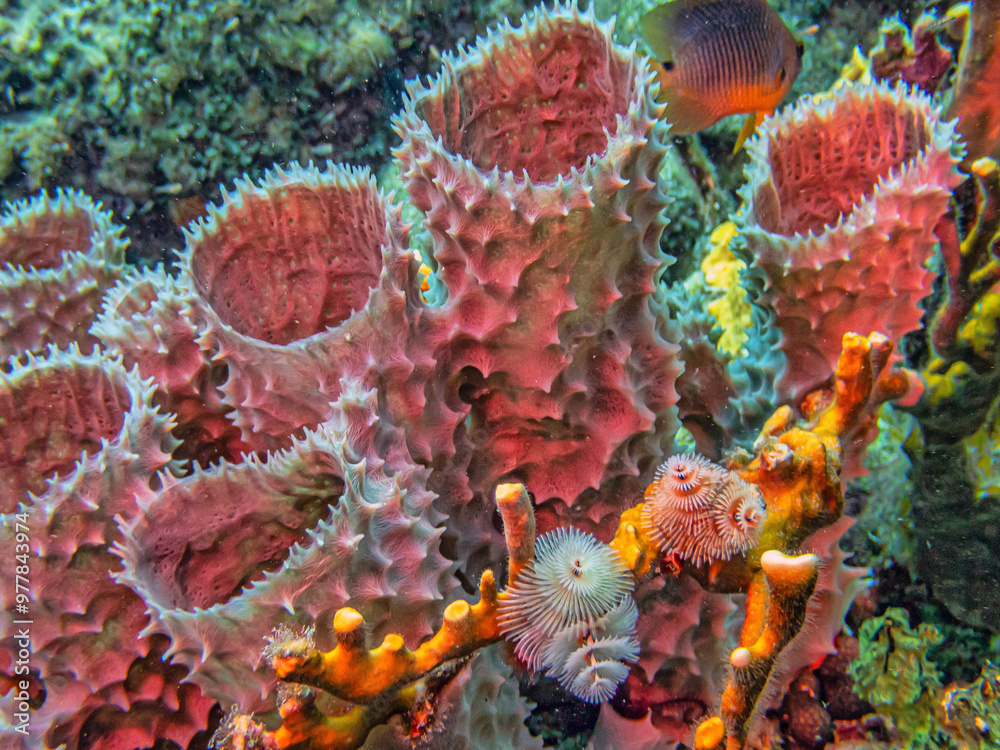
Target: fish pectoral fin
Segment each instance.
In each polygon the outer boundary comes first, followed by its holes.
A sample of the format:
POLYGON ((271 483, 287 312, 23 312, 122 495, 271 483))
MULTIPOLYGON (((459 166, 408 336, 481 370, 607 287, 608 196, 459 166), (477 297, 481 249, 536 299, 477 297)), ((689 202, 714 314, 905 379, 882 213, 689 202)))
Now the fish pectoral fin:
POLYGON ((757 111, 748 114, 745 120, 733 150, 733 154, 736 154, 739 150, 743 148, 747 139, 753 135, 756 129, 769 112, 757 111))

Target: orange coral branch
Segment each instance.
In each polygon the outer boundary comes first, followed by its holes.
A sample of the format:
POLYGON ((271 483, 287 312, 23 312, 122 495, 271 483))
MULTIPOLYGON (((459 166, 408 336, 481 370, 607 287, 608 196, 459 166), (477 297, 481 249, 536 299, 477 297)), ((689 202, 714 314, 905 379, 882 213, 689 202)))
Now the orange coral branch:
POLYGON ((757 699, 763 691, 773 666, 782 650, 800 630, 805 620, 808 599, 812 594, 818 579, 819 559, 813 554, 790 557, 776 550, 769 550, 761 556, 761 569, 751 583, 747 601, 747 616, 741 636, 740 646, 732 652, 731 662, 735 669, 733 679, 722 694, 721 711, 728 735, 727 750, 739 750, 745 743, 757 706, 757 699))
MULTIPOLYGON (((735 675, 723 695, 721 716, 704 721, 695 734, 697 749, 742 749, 759 709, 758 702, 780 653, 803 627, 807 603, 816 585, 819 563, 816 556, 794 554, 805 537, 839 519, 843 504, 840 476, 845 445, 869 432, 879 403, 905 395, 912 381, 889 366, 893 345, 883 336, 846 334, 836 370, 834 388, 808 398, 801 423, 787 406, 777 410, 765 425, 755 445, 756 456, 738 473, 760 488, 768 509, 759 545, 742 555, 690 571, 714 591, 747 593, 747 613, 738 648, 730 655, 735 675)), ((499 639, 498 606, 506 594, 497 592, 491 570, 482 576, 479 602, 456 601, 447 606, 439 632, 414 650, 407 649, 399 635, 389 634, 378 648, 366 649, 363 616, 352 608, 339 609, 333 622, 338 645, 326 654, 313 648, 310 637, 290 637, 269 649, 272 666, 283 681, 303 685, 282 704, 282 727, 269 733, 247 717, 236 717, 227 723, 226 747, 351 749, 360 745, 373 727, 400 713, 411 711, 459 668, 462 658, 499 639), (313 688, 358 705, 336 718, 315 709, 313 688)), ((511 582, 534 557, 534 519, 530 501, 523 485, 500 485, 496 495, 510 558, 511 582)), ((638 578, 646 574, 660 554, 653 540, 643 533, 642 504, 623 512, 612 546, 638 578)))
MULTIPOLYGON (((396 714, 410 711, 458 670, 448 668, 483 647, 499 640, 498 605, 505 595, 497 592, 493 571, 485 570, 480 581, 480 598, 474 605, 462 600, 452 602, 444 611, 443 622, 437 633, 413 650, 407 649, 401 636, 388 633, 379 647, 366 649, 364 617, 349 606, 336 611, 333 627, 338 644, 328 653, 315 649, 310 635, 278 634, 265 654, 281 681, 299 686, 285 697, 280 708, 282 723, 277 730, 267 731, 248 716, 232 716, 220 732, 215 744, 234 750, 241 748, 350 750, 363 744, 370 730, 396 714), (340 716, 327 716, 315 706, 313 688, 358 705, 340 716)), ((497 501, 505 526, 505 534, 511 559, 511 581, 534 556, 534 512, 523 485, 502 485, 497 488, 497 501)))
POLYGON ((529 496, 524 486, 520 484, 502 484, 496 488, 496 503, 503 519, 505 539, 509 555, 508 583, 514 583, 521 571, 534 557, 535 520, 529 496))
POLYGON ((338 643, 334 649, 324 653, 314 649, 300 651, 293 642, 271 660, 278 677, 284 681, 314 687, 351 703, 368 703, 401 684, 413 682, 443 662, 469 655, 478 649, 499 639, 500 634, 496 619, 498 596, 492 571, 485 570, 480 582, 480 600, 473 606, 462 600, 452 602, 445 610, 442 626, 434 636, 412 651, 405 647, 402 637, 396 634, 388 634, 379 647, 369 650, 364 645, 364 618, 352 608, 341 609, 335 614, 334 627, 338 643))
MULTIPOLYGON (((705 721, 696 733, 696 748, 707 750, 725 746, 731 750, 742 748, 758 711, 757 703, 780 652, 803 627, 807 603, 816 585, 818 561, 814 555, 794 555, 800 544, 811 534, 839 519, 844 505, 840 477, 844 452, 861 443, 874 424, 876 409, 884 401, 905 396, 913 383, 905 373, 890 368, 893 345, 885 336, 845 334, 832 389, 807 398, 801 423, 789 407, 779 408, 766 423, 754 445, 756 457, 738 473, 743 479, 760 487, 768 512, 758 545, 744 555, 688 571, 714 592, 747 592, 746 616, 739 647, 731 654, 735 675, 723 695, 721 715, 705 721)), ((639 575, 659 556, 652 540, 642 536, 639 520, 642 504, 623 513, 613 545, 639 575)))
POLYGON ((658 550, 655 544, 642 530, 641 518, 643 507, 642 503, 623 512, 620 518, 619 523, 615 536, 608 546, 617 551, 636 578, 641 578, 649 572, 652 564, 658 556, 658 550))
POLYGON ((274 750, 292 747, 301 749, 350 750, 360 745, 373 725, 365 716, 370 710, 366 707, 358 707, 341 716, 331 717, 320 713, 309 696, 296 695, 289 698, 284 702, 280 710, 283 725, 274 731, 268 731, 248 716, 233 717, 221 736, 217 735, 214 741, 216 747, 224 745, 232 750, 274 750))
MULTIPOLYGON (((905 372, 889 368, 893 344, 879 333, 866 337, 851 333, 845 335, 832 389, 811 394, 804 409, 805 422, 800 423, 791 407, 782 406, 766 421, 754 446, 755 458, 737 473, 746 481, 759 486, 768 509, 759 544, 744 556, 712 564, 705 570, 689 570, 712 590, 722 592, 746 591, 753 576, 760 570, 760 556, 769 549, 792 554, 810 534, 836 521, 842 513, 843 500, 839 474, 845 449, 864 437, 874 423, 879 404, 905 396, 914 383, 905 372)), ((642 534, 640 521, 643 504, 624 511, 611 546, 616 549, 638 578, 644 575, 660 554, 653 540, 642 534)))
POLYGON ((386 722, 397 713, 414 712, 451 679, 461 666, 450 669, 442 668, 399 690, 387 692, 377 703, 357 706, 340 715, 332 716, 323 713, 315 705, 317 694, 305 688, 293 689, 283 700, 279 710, 282 723, 276 730, 269 731, 249 716, 234 716, 228 719, 213 740, 213 747, 224 747, 230 750, 284 750, 291 747, 297 750, 352 750, 363 745, 370 731, 375 727, 386 722))
MULTIPOLYGON (((805 416, 809 421, 798 427, 790 409, 779 409, 769 420, 756 443, 757 456, 740 475, 760 488, 767 506, 767 517, 758 548, 747 556, 747 565, 757 564, 748 589, 747 614, 739 646, 730 657, 735 673, 723 696, 721 712, 726 729, 728 750, 742 749, 759 708, 757 704, 777 657, 804 624, 807 604, 817 582, 818 560, 815 555, 790 556, 802 541, 813 532, 836 521, 842 513, 843 499, 840 475, 844 450, 871 429, 878 406, 884 401, 905 396, 911 384, 906 374, 889 368, 893 344, 878 333, 867 337, 846 333, 836 370, 833 392, 809 400, 805 416)), ((710 725, 702 735, 710 739, 719 735, 710 725)), ((715 745, 698 745, 699 750, 721 746, 721 741, 715 745)))

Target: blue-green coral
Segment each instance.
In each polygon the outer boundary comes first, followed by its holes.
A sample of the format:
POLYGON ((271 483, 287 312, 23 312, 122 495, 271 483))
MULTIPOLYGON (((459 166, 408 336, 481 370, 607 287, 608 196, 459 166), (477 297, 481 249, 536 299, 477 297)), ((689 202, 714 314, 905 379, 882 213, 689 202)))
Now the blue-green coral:
POLYGON ((865 497, 867 501, 856 517, 856 525, 850 532, 857 540, 851 547, 860 552, 867 548, 871 550, 871 559, 866 561, 878 568, 893 562, 909 566, 915 559, 915 545, 913 525, 911 517, 911 498, 916 491, 911 474, 913 467, 904 447, 922 444, 922 436, 919 425, 913 416, 886 404, 881 407, 878 414, 879 435, 869 447, 863 461, 867 474, 852 480, 851 488, 865 497))

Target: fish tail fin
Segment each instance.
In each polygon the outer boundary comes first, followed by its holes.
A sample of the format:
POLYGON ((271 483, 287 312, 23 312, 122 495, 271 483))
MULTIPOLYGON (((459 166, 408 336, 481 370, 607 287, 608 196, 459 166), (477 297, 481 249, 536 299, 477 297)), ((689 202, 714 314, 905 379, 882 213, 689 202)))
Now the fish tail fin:
POLYGON ((744 147, 745 143, 754 133, 761 122, 768 113, 761 111, 748 113, 733 150, 733 154, 737 153, 744 147))

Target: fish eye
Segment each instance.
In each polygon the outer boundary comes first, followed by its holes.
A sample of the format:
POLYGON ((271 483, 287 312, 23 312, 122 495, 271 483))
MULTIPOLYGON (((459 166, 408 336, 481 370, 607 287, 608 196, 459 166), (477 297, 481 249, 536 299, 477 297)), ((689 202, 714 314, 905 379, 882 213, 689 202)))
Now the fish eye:
POLYGON ((664 69, 668 72, 672 71, 674 68, 674 60, 666 60, 661 63, 664 69))

